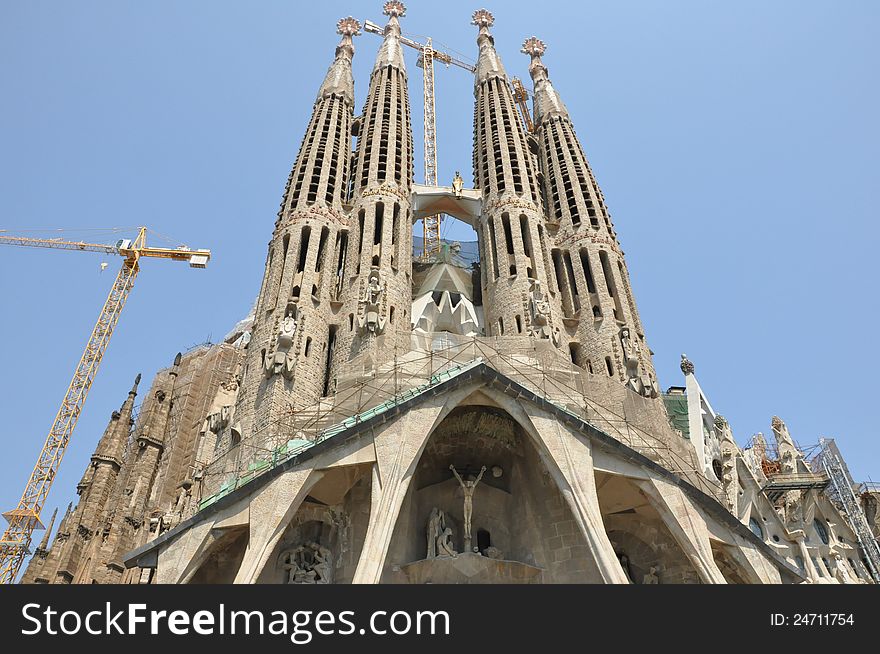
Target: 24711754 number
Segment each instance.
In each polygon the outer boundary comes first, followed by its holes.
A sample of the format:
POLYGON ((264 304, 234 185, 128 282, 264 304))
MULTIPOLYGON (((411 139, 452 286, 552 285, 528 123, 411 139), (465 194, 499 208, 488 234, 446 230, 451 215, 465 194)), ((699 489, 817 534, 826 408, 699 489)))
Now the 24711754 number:
POLYGON ((775 613, 771 615, 771 626, 852 626, 854 623, 854 616, 850 613, 796 613, 789 615, 779 613, 775 613))

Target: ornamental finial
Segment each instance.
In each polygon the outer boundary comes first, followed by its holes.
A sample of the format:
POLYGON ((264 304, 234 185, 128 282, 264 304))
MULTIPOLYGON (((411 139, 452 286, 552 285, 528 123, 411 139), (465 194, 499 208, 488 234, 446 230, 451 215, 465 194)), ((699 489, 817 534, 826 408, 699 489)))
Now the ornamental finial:
POLYGON ((715 416, 714 421, 714 425, 717 429, 722 430, 728 426, 728 421, 720 414, 715 416))
POLYGON ((398 0, 388 0, 383 7, 383 14, 392 17, 402 17, 405 15, 406 9, 405 5, 398 0))
POLYGON ((479 9, 472 14, 472 22, 471 24, 481 28, 487 28, 494 25, 494 17, 487 9, 479 9))
POLYGON ((351 16, 340 19, 337 23, 337 33, 344 36, 357 36, 360 32, 361 26, 360 22, 351 16))
POLYGON ((546 49, 545 43, 533 35, 525 40, 522 46, 521 52, 532 57, 540 57, 545 53, 546 49))
POLYGON ((686 375, 690 374, 694 374, 695 370, 694 364, 689 360, 685 354, 681 354, 681 361, 680 365, 682 372, 686 375))

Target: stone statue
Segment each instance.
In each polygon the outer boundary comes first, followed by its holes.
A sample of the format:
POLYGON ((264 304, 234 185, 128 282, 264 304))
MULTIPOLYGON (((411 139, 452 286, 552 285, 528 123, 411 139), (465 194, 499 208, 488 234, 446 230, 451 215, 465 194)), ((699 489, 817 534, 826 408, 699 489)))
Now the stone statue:
POLYGON ((657 570, 656 566, 651 566, 649 572, 643 576, 642 584, 647 585, 654 585, 659 584, 659 578, 657 574, 657 570))
POLYGON ((434 507, 431 512, 428 522, 427 529, 427 554, 426 558, 433 558, 437 556, 437 543, 438 539, 445 529, 445 516, 444 512, 436 507, 434 507))
POLYGON ((456 171, 453 179, 452 184, 453 191, 456 197, 460 198, 462 194, 463 184, 463 180, 461 176, 459 171, 456 171))
POLYGON ((266 376, 270 377, 278 374, 282 374, 289 379, 293 378, 294 360, 290 353, 297 328, 296 305, 289 305, 284 318, 281 321, 272 350, 267 356, 264 364, 266 376))
POLYGON ((312 556, 313 560, 312 569, 316 574, 317 578, 315 583, 322 584, 326 584, 330 583, 332 574, 332 556, 330 550, 314 542, 309 542, 308 547, 313 551, 312 556))
POLYGON ((541 287, 540 281, 536 280, 532 283, 529 296, 529 305, 531 317, 531 333, 534 337, 544 339, 550 339, 556 344, 558 333, 553 330, 551 324, 551 307, 549 302, 541 287))
POLYGON ((835 569, 834 576, 840 584, 849 584, 854 583, 847 569, 846 564, 839 552, 833 552, 835 564, 835 569))
POLYGON ((451 542, 452 534, 452 530, 450 527, 446 527, 438 538, 436 544, 437 556, 447 556, 456 557, 457 553, 454 548, 451 542))
POLYGON ((368 283, 360 302, 363 307, 363 315, 358 318, 359 328, 373 334, 380 334, 384 329, 386 318, 380 316, 382 296, 386 288, 386 283, 383 279, 378 269, 373 268, 369 274, 368 283))
POLYGON ((328 584, 332 582, 332 555, 329 549, 317 543, 312 541, 293 549, 283 551, 279 558, 279 565, 286 574, 286 584, 328 584))
POLYGON ((299 574, 303 572, 296 560, 296 551, 288 551, 283 553, 279 558, 279 563, 286 575, 286 579, 285 583, 290 584, 297 583, 296 579, 299 574))
POLYGON ((453 464, 450 464, 449 469, 451 470, 461 486, 464 494, 464 531, 465 551, 470 550, 471 544, 471 533, 473 505, 473 497, 476 487, 486 470, 486 466, 482 466, 480 473, 474 481, 464 481, 456 470, 453 464))

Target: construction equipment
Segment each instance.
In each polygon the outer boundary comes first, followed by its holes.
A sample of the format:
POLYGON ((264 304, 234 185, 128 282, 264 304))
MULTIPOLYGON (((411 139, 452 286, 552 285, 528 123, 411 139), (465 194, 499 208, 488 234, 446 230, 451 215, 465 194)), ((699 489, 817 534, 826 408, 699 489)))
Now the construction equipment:
MULTIPOLYGON (((434 60, 448 65, 454 65, 474 73, 475 67, 446 53, 433 49, 432 38, 427 38, 424 44, 404 36, 400 36, 401 43, 419 51, 420 56, 416 65, 423 69, 424 113, 424 147, 425 185, 438 186, 437 171, 436 118, 435 107, 434 74, 434 60)), ((423 218, 423 257, 427 260, 439 253, 441 242, 440 234, 441 214, 423 218)), ((375 23, 365 19, 364 31, 379 35, 385 34, 383 28, 375 23)))
POLYGON ((125 258, 96 323, 17 507, 3 514, 9 523, 0 543, 0 584, 14 583, 21 565, 30 547, 33 531, 43 528, 40 515, 55 476, 103 356, 139 270, 139 260, 143 257, 161 258, 188 262, 193 268, 205 268, 210 257, 210 250, 193 250, 183 246, 176 248, 155 248, 146 246, 146 228, 141 226, 135 239, 123 239, 112 245, 108 245, 58 239, 33 238, 9 235, 0 229, 0 244, 33 247, 88 251, 119 255, 125 258))
POLYGON ((516 101, 525 124, 526 129, 530 133, 534 133, 534 125, 528 105, 529 95, 522 82, 518 77, 514 77, 511 81, 513 92, 513 96, 516 101))
POLYGON ((858 498, 853 490, 856 486, 851 476, 840 452, 833 439, 820 438, 820 452, 809 462, 813 472, 826 474, 830 479, 830 484, 825 493, 829 500, 840 509, 856 536, 863 555, 863 560, 875 581, 880 583, 880 545, 874 537, 858 498))

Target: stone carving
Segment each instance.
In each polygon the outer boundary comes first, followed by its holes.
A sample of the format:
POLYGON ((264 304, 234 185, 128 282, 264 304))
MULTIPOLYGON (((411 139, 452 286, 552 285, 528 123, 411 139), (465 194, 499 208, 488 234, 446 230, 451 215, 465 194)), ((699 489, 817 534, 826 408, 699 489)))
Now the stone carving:
POLYGON ((503 560, 504 556, 503 552, 497 548, 493 546, 488 546, 484 551, 484 555, 490 559, 499 560, 503 560))
POLYGON ((295 364, 295 359, 291 350, 298 325, 296 317, 296 305, 291 303, 288 307, 284 317, 280 323, 272 349, 267 355, 264 364, 266 377, 281 374, 288 379, 293 379, 295 364))
POLYGON ((431 512, 427 526, 427 554, 426 558, 433 558, 437 556, 437 543, 440 536, 445 531, 445 513, 436 507, 434 507, 431 512))
POLYGON ((436 550, 437 548, 437 556, 445 556, 456 557, 457 553, 454 548, 451 541, 452 537, 452 530, 450 527, 446 527, 437 539, 436 550))
POLYGON ((854 583, 843 559, 840 553, 836 551, 831 551, 834 558, 834 567, 835 565, 834 577, 842 584, 849 584, 854 583))
POLYGON ((552 340, 554 344, 558 344, 558 330, 553 330, 551 319, 551 308, 550 303, 542 288, 539 280, 535 280, 532 284, 529 293, 530 329, 532 337, 552 340))
POLYGON ((329 584, 332 580, 333 559, 329 549, 315 542, 311 541, 294 549, 285 550, 279 557, 278 565, 286 574, 285 584, 329 584))
POLYGON ((680 366, 683 374, 688 375, 693 375, 695 371, 694 364, 687 358, 686 354, 682 354, 680 366))
POLYGON ((463 184, 463 179, 461 176, 459 171, 456 171, 452 183, 452 188, 455 196, 459 198, 462 196, 463 184))
POLYGON ((619 338, 622 351, 623 365, 625 372, 627 386, 636 393, 646 397, 656 397, 658 393, 653 380, 648 376, 639 374, 641 354, 637 339, 632 339, 630 327, 622 327, 619 333, 619 338))
POLYGON ((651 566, 649 572, 643 576, 642 584, 647 585, 655 585, 659 584, 659 578, 657 574, 657 566, 651 566))
POLYGON ((363 310, 358 319, 360 330, 376 335, 381 334, 386 324, 386 318, 381 316, 381 301, 387 285, 385 281, 377 268, 373 268, 370 272, 366 289, 360 301, 363 310))
POLYGON ((738 497, 738 475, 736 467, 736 458, 739 450, 732 436, 732 432, 726 419, 720 415, 716 415, 714 422, 716 430, 720 431, 721 476, 722 488, 727 509, 737 515, 738 497))
POLYGON ((449 468, 457 479, 463 491, 464 497, 464 507, 463 511, 464 525, 464 550, 468 552, 471 548, 471 534, 473 503, 473 497, 477 484, 481 481, 482 477, 486 470, 486 466, 482 466, 480 473, 475 480, 463 480, 452 463, 449 468))

